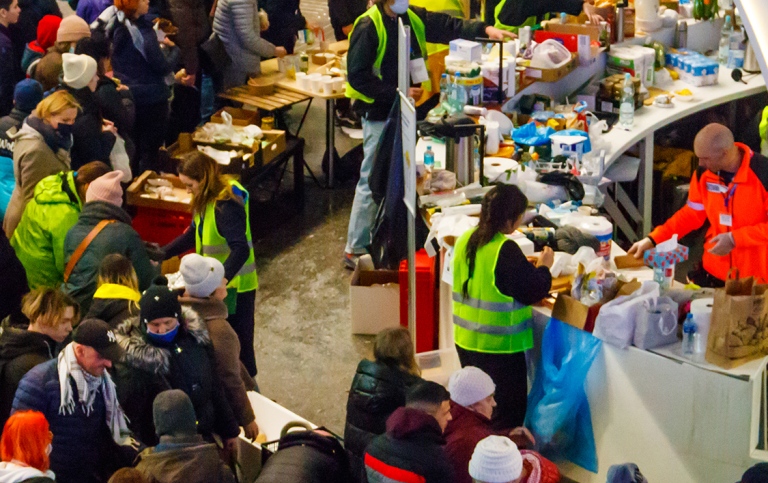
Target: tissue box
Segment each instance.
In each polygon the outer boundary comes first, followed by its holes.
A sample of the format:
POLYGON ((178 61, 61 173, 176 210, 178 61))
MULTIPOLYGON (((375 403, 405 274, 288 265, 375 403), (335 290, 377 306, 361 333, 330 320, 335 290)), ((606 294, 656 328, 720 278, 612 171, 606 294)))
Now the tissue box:
POLYGON ((482 62, 482 47, 480 43, 472 41, 460 39, 450 41, 449 45, 450 55, 455 56, 463 60, 470 62, 482 62))
POLYGON ((668 252, 657 252, 655 248, 648 250, 644 253, 644 261, 646 265, 652 268, 665 268, 669 266, 677 264, 688 259, 689 250, 688 247, 679 244, 675 250, 668 252))

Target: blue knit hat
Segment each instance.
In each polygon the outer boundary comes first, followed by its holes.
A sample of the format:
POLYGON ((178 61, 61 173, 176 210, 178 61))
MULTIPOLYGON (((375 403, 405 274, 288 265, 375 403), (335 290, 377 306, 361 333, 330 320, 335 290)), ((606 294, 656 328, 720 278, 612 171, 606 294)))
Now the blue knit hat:
POLYGON ((32 79, 25 79, 16 84, 14 91, 14 95, 15 107, 21 111, 26 112, 30 112, 34 110, 39 102, 43 100, 43 89, 40 83, 32 79))

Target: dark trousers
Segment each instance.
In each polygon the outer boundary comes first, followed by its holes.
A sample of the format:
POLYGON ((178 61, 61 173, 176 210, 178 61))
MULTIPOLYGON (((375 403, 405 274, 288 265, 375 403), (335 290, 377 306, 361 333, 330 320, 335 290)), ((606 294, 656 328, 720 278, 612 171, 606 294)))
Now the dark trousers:
POLYGON ((164 145, 168 124, 169 107, 167 100, 158 103, 146 105, 136 105, 136 116, 133 139, 136 145, 136 167, 132 166, 133 176, 138 176, 146 170, 160 170, 158 159, 159 148, 164 145))
POLYGON ((234 314, 230 314, 227 320, 237 334, 240 344, 240 359, 251 377, 256 377, 257 371, 254 349, 254 332, 255 294, 256 290, 237 293, 236 306, 236 310, 234 314))
POLYGON ((489 375, 496 385, 495 399, 497 403, 492 420, 495 429, 509 429, 518 427, 523 425, 527 408, 527 369, 525 353, 521 352, 510 354, 492 354, 469 351, 457 346, 457 350, 462 367, 471 366, 478 367, 489 375))

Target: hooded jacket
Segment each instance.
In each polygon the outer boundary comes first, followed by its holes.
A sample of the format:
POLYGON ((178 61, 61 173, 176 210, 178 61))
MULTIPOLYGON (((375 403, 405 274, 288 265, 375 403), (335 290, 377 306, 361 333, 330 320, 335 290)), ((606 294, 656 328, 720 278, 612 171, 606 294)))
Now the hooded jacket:
POLYGON ((37 26, 37 38, 31 41, 26 45, 21 64, 22 70, 26 73, 30 65, 36 60, 41 58, 46 54, 47 50, 55 44, 58 30, 61 20, 61 16, 51 15, 47 15, 41 19, 37 26))
POLYGON ((11 462, 0 462, 0 483, 54 483, 55 475, 50 470, 43 472, 35 468, 24 466, 11 462))
MULTIPOLYGON (((14 397, 19 384, 24 375, 37 365, 52 359, 57 354, 57 345, 54 340, 43 334, 13 327, 5 323, 0 329, 0 434, 10 414, 14 397)), ((0 482, 5 481, 0 477, 0 482)))
POLYGON ((94 294, 92 303, 84 319, 95 318, 102 320, 108 323, 112 329, 115 329, 121 324, 128 319, 139 315, 139 309, 137 304, 140 297, 139 292, 133 292, 130 288, 114 284, 104 284, 98 288, 94 294))
POLYGON ((368 483, 387 483, 393 481, 404 481, 395 479, 396 475, 407 475, 415 481, 422 481, 426 483, 450 483, 454 481, 453 469, 443 449, 445 443, 440 426, 434 417, 418 409, 403 407, 397 409, 387 421, 385 434, 376 437, 366 449, 365 460, 365 468, 368 483))
POLYGON ((62 283, 65 265, 64 254, 64 246, 67 233, 77 222, 82 203, 79 197, 74 179, 74 173, 70 171, 56 174, 42 179, 35 188, 34 198, 28 203, 17 227, 10 241, 19 259, 25 268, 29 284, 32 289, 42 286, 55 287, 62 283))
POLYGON ((9 136, 14 142, 14 172, 16 183, 3 223, 3 228, 6 234, 10 238, 19 222, 28 201, 33 198, 36 185, 45 177, 70 169, 70 154, 65 148, 59 148, 55 153, 46 142, 42 133, 32 127, 25 121, 21 128, 16 134, 9 136))
POLYGON ((140 291, 148 288, 156 274, 156 269, 152 264, 145 247, 138 233, 132 228, 130 216, 121 208, 106 202, 97 201, 84 204, 77 222, 66 235, 65 244, 65 260, 69 260, 76 249, 101 220, 117 220, 108 225, 92 240, 73 270, 68 281, 64 286, 64 290, 75 298, 80 305, 82 312, 87 313, 95 291, 99 265, 106 255, 117 253, 124 255, 131 260, 138 277, 140 291))
POLYGON ((166 347, 156 346, 149 342, 138 317, 131 318, 119 326, 116 332, 117 341, 126 352, 123 363, 117 365, 116 378, 118 398, 130 422, 130 427, 144 444, 155 445, 158 441, 152 417, 152 404, 157 394, 167 389, 179 389, 184 391, 192 401, 198 421, 198 433, 209 438, 213 432, 225 439, 236 437, 240 431, 237 422, 215 371, 210 337, 204 323, 196 313, 188 308, 183 308, 180 331, 173 343, 166 347))
POLYGON ((213 23, 213 30, 222 41, 233 65, 237 70, 256 75, 260 74, 260 63, 262 57, 271 57, 275 55, 275 45, 260 37, 260 30, 259 9, 257 0, 218 0, 213 23))
POLYGON ((203 299, 188 297, 179 297, 182 308, 187 308, 194 312, 205 324, 211 340, 213 351, 214 368, 222 384, 227 398, 240 426, 246 426, 255 420, 255 415, 246 391, 255 389, 254 383, 239 359, 240 349, 240 344, 237 334, 227 321, 228 311, 224 302, 211 298, 203 299))
MULTIPOLYGON (((199 441, 183 444, 163 444, 166 449, 158 447, 148 448, 141 453, 137 460, 136 468, 147 478, 149 483, 174 483, 178 482, 191 483, 235 483, 235 478, 232 472, 220 459, 217 446, 213 444, 206 443, 198 436, 199 441)), ((168 437, 163 436, 161 443, 168 437)))

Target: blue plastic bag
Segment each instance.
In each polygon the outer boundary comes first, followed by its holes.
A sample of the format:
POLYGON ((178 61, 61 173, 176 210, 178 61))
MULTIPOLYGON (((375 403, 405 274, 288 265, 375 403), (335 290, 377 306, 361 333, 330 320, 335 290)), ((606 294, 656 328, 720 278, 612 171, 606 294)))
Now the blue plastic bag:
POLYGON ((512 138, 515 143, 530 146, 536 146, 545 145, 550 143, 549 137, 556 132, 553 128, 545 126, 539 127, 538 128, 534 122, 530 122, 512 131, 512 138))
POLYGON ((532 389, 529 395, 525 426, 531 430, 537 442, 537 449, 546 457, 554 460, 567 459, 592 472, 598 472, 597 457, 589 405, 584 387, 586 376, 603 342, 590 334, 552 318, 544 331, 542 340, 541 355, 532 389))

